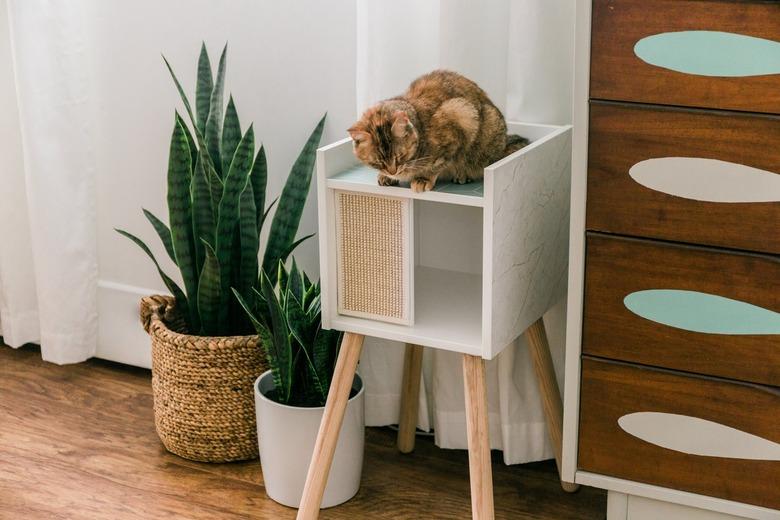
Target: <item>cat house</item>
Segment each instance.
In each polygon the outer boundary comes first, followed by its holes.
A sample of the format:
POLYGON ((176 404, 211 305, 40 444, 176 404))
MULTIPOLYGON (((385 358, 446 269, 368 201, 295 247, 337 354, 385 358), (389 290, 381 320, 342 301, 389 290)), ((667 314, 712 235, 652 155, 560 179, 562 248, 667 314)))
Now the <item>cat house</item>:
POLYGON ((571 127, 508 122, 508 132, 529 138, 531 144, 484 169, 484 180, 466 184, 439 183, 431 192, 415 193, 407 186, 378 186, 375 170, 360 163, 354 156, 349 137, 318 150, 317 162, 323 327, 458 352, 491 359, 535 322, 563 295, 566 286, 571 127))

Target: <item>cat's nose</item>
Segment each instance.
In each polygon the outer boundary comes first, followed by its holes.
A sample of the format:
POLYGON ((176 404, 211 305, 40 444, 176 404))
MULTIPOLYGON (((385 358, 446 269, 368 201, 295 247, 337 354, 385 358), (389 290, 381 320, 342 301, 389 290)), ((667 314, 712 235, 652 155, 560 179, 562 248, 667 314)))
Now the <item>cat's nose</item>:
POLYGON ((396 174, 396 170, 395 166, 388 166, 386 169, 386 173, 390 175, 394 175, 396 174))

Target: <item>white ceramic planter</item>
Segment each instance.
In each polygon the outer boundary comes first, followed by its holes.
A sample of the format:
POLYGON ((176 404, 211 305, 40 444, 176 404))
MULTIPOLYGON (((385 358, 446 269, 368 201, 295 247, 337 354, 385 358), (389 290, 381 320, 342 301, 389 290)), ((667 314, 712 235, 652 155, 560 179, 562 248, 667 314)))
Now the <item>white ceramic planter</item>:
MULTIPOLYGON (((291 507, 299 506, 324 407, 304 408, 282 405, 267 398, 265 394, 274 389, 274 385, 271 371, 267 371, 255 381, 254 389, 257 417, 257 426, 260 458, 266 491, 269 497, 282 504, 291 507)), ((359 489, 362 470, 364 449, 364 391, 362 381, 357 374, 352 385, 357 394, 349 400, 323 499, 321 508, 338 505, 352 498, 359 489)))

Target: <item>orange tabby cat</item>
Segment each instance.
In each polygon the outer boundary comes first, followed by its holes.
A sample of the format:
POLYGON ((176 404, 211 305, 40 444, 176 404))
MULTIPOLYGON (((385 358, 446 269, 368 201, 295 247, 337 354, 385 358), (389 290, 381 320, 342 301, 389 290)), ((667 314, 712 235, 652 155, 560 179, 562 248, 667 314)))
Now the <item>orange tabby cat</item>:
POLYGON ((438 70, 417 78, 403 95, 383 101, 368 109, 357 122, 348 130, 354 142, 354 153, 359 160, 380 171, 377 178, 379 185, 397 185, 399 181, 410 182, 413 191, 420 192, 431 190, 438 180, 449 180, 458 183, 465 183, 482 178, 484 167, 528 144, 528 140, 515 135, 507 135, 506 123, 501 113, 477 84, 461 75, 450 71, 438 70))

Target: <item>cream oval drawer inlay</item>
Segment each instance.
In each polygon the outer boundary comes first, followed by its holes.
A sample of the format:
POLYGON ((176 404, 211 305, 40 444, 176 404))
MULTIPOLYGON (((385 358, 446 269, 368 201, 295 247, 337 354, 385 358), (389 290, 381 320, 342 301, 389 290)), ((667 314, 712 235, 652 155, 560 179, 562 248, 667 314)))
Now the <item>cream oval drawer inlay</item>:
POLYGON ((715 422, 684 415, 656 412, 637 412, 621 416, 618 420, 619 427, 631 435, 651 444, 679 452, 694 455, 738 459, 772 461, 780 461, 780 444, 750 433, 715 422))
POLYGON ((707 202, 736 203, 780 202, 780 174, 740 164, 720 160, 690 157, 664 157, 644 160, 633 165, 629 170, 629 175, 638 183, 652 190, 688 199, 707 202))

